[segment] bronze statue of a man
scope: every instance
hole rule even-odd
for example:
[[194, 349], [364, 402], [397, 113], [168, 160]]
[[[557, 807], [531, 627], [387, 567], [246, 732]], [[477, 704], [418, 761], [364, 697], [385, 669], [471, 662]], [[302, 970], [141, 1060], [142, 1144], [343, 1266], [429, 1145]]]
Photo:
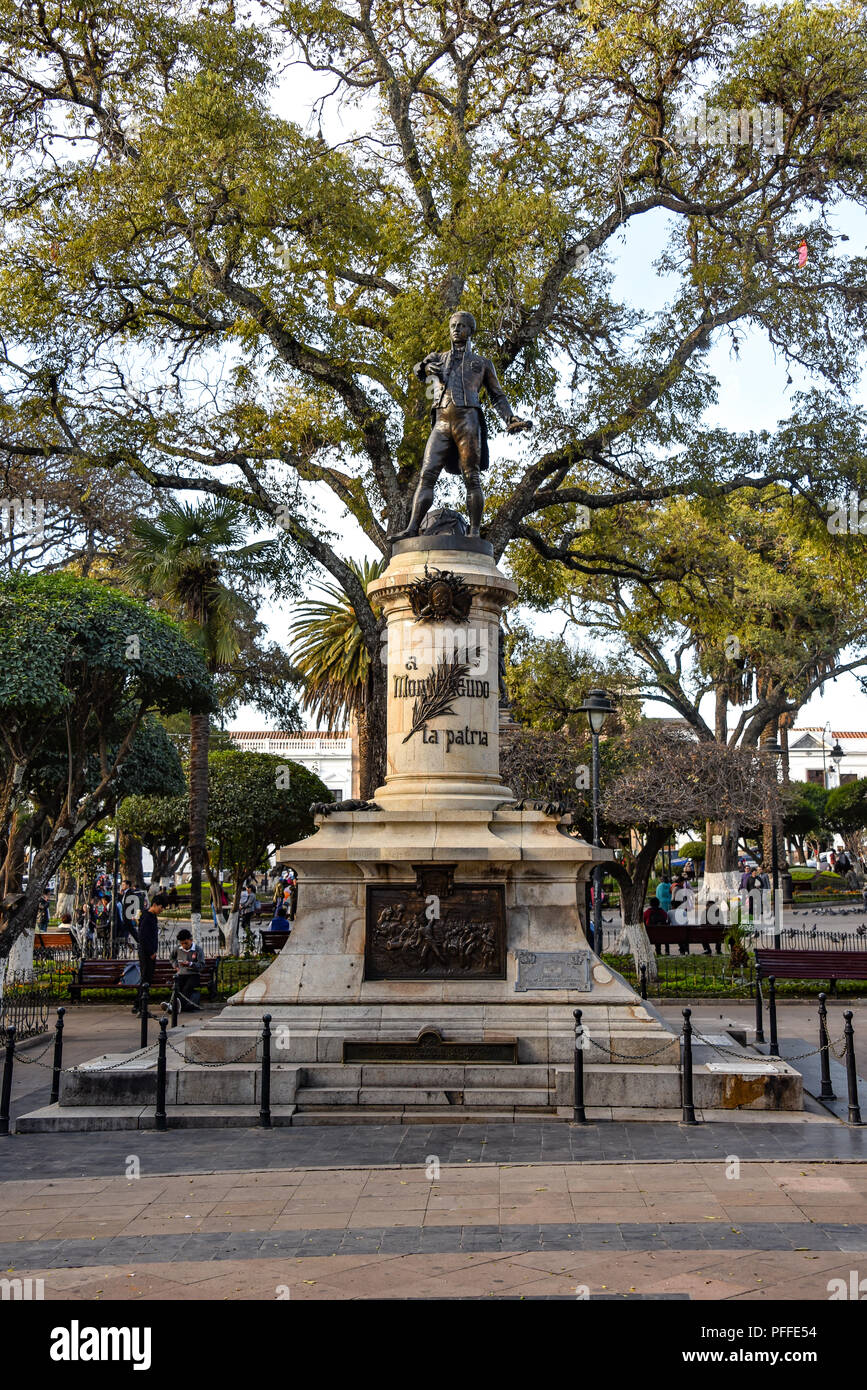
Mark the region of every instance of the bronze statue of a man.
[[433, 500], [435, 484], [444, 467], [453, 475], [462, 475], [466, 489], [471, 536], [478, 536], [485, 502], [479, 474], [488, 467], [487, 429], [478, 393], [483, 386], [510, 433], [532, 428], [532, 423], [515, 416], [498, 380], [493, 363], [472, 351], [471, 339], [476, 330], [476, 322], [472, 314], [459, 310], [449, 320], [451, 348], [448, 352], [432, 352], [414, 367], [418, 379], [433, 381], [432, 429], [425, 448], [421, 475], [414, 495], [411, 518], [407, 527], [391, 539], [398, 540], [416, 536]]

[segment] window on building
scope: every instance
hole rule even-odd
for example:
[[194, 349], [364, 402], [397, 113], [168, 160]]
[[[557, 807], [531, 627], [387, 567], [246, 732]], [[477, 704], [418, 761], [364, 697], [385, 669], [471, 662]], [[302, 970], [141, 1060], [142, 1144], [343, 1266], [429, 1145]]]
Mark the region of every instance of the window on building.
[[824, 786], [824, 773], [822, 768], [808, 768], [806, 771], [806, 779], [808, 782], [817, 783]]
[[841, 785], [843, 785], [857, 780], [857, 774], [853, 773], [848, 773], [842, 774], [841, 772], [839, 780]]

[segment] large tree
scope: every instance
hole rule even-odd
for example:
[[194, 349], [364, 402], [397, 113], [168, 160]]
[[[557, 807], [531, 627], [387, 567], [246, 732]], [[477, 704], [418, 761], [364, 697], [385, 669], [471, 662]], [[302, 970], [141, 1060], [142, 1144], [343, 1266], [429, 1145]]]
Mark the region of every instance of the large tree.
[[[148, 741], [147, 712], [207, 711], [213, 704], [211, 681], [199, 654], [170, 619], [123, 595], [92, 582], [65, 575], [15, 576], [0, 580], [0, 838], [5, 848], [3, 900], [0, 904], [0, 962], [6, 959], [15, 940], [33, 924], [41, 892], [83, 833], [102, 820], [136, 783], [123, 781], [128, 758], [134, 762], [136, 738]], [[23, 836], [38, 844], [25, 891], [21, 891], [15, 876]]]
[[[676, 830], [686, 830], [712, 816], [740, 820], [781, 814], [781, 791], [769, 768], [756, 751], [697, 739], [690, 731], [671, 727], [658, 721], [643, 720], [617, 735], [600, 739], [601, 784], [600, 833], [604, 844], [619, 849], [618, 857], [606, 867], [619, 886], [624, 933], [637, 965], [646, 964], [650, 979], [656, 978], [656, 962], [642, 921], [648, 884], [657, 856]], [[575, 824], [588, 839], [592, 815], [587, 775], [591, 754], [589, 736], [575, 736], [563, 727], [557, 731], [523, 730], [508, 739], [501, 761], [501, 773], [517, 793], [572, 812]], [[729, 921], [728, 900], [716, 899], [714, 921]]]
[[209, 836], [221, 862], [232, 870], [234, 894], [228, 923], [224, 928], [219, 921], [224, 950], [230, 954], [236, 949], [240, 898], [245, 879], [254, 871], [263, 868], [271, 850], [305, 837], [314, 830], [312, 803], [332, 801], [332, 794], [315, 774], [300, 765], [270, 754], [233, 749], [212, 753], [209, 759], [209, 795], [210, 801]]
[[[141, 586], [182, 620], [191, 639], [199, 647], [211, 674], [231, 669], [243, 645], [242, 621], [253, 616], [250, 605], [243, 593], [272, 575], [268, 542], [246, 543], [244, 511], [228, 500], [208, 498], [196, 505], [169, 499], [155, 518], [142, 519], [133, 524], [133, 543], [124, 568], [128, 584]], [[195, 928], [202, 916], [202, 874], [206, 867], [206, 842], [208, 807], [208, 759], [210, 723], [209, 712], [191, 712], [189, 748], [189, 833], [191, 917]]]
[[864, 854], [867, 831], [867, 778], [860, 778], [833, 789], [828, 793], [825, 808], [825, 821], [829, 829], [840, 834], [848, 851], [858, 859]]
[[159, 795], [135, 794], [125, 797], [120, 803], [117, 814], [117, 822], [122, 832], [133, 836], [148, 849], [153, 861], [152, 882], [164, 885], [178, 870], [186, 855], [189, 836], [189, 797], [186, 792], [179, 795]]
[[[526, 600], [539, 609], [560, 608], [574, 637], [590, 632], [632, 669], [635, 693], [664, 705], [701, 741], [751, 749], [770, 741], [828, 679], [867, 666], [867, 540], [859, 534], [834, 535], [812, 502], [775, 486], [711, 501], [678, 499], [641, 507], [629, 520], [622, 509], [613, 509], [575, 544], [569, 568], [547, 564], [526, 544], [514, 555], [514, 569]], [[707, 876], [713, 890], [729, 888], [737, 864], [738, 822], [711, 816], [707, 830]]]
[[[376, 675], [353, 605], [337, 585], [321, 585], [322, 596], [297, 605], [294, 609], [288, 632], [293, 658], [304, 686], [306, 705], [326, 729], [337, 730], [345, 720], [353, 723], [358, 742], [361, 797], [369, 800], [382, 781], [384, 742], [375, 687]], [[385, 567], [385, 561], [350, 561], [349, 565], [366, 591], [370, 583], [381, 575]], [[374, 605], [374, 614], [381, 622], [381, 609]]]
[[[188, 0], [0, 0], [0, 138], [8, 175], [0, 311], [4, 320], [2, 451], [131, 470], [150, 485], [232, 497], [283, 528], [297, 573], [305, 562], [325, 567], [354, 604], [384, 711], [377, 621], [316, 488], [329, 490], [383, 556], [388, 533], [406, 525], [427, 428], [427, 401], [410, 368], [435, 345], [459, 303], [477, 315], [488, 352], [521, 413], [539, 426], [529, 441], [509, 445], [490, 476], [487, 533], [499, 558], [516, 535], [568, 564], [576, 534], [575, 507], [585, 515], [681, 495], [708, 496], [775, 478], [822, 498], [858, 475], [846, 396], [867, 324], [860, 260], [836, 239], [829, 214], [843, 198], [863, 206], [866, 131], [864, 7], [858, 2], [758, 6], [746, 0], [270, 0], [255, 21]], [[754, 330], [817, 385], [774, 436], [706, 428], [705, 412], [718, 396], [705, 354], [714, 342]], [[292, 58], [319, 78], [344, 109], [356, 103], [354, 130], [314, 134], [278, 113], [282, 66]], [[613, 287], [615, 253], [622, 236], [665, 228], [667, 243], [649, 271], [647, 303], [625, 303]], [[682, 117], [700, 98], [724, 114], [707, 138], [685, 135]], [[773, 148], [742, 130], [777, 116]], [[652, 270], [667, 277], [662, 305]]]

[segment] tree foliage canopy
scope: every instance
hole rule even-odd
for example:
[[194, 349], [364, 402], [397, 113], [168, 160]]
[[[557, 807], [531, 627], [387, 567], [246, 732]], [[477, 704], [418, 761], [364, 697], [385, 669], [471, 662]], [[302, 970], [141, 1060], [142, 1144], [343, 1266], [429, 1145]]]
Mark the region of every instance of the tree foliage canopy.
[[8, 894], [24, 812], [36, 804], [41, 840], [23, 900], [4, 904], [0, 920], [0, 955], [28, 924], [43, 886], [83, 832], [99, 821], [116, 803], [129, 779], [159, 788], [178, 774], [177, 758], [159, 724], [145, 719], [150, 711], [169, 714], [184, 709], [207, 711], [214, 707], [211, 680], [199, 654], [170, 619], [111, 589], [65, 574], [13, 575], [0, 580], [0, 833], [6, 849], [4, 875]]
[[[867, 39], [862, 3], [754, 5], [746, 0], [665, 0], [639, 10], [628, 0], [586, 0], [579, 8], [537, 0], [480, 0], [480, 4], [270, 0], [258, 22], [186, 0], [85, 0], [80, 4], [0, 0], [0, 151], [7, 164], [0, 299], [5, 348], [0, 443], [9, 459], [56, 457], [136, 475], [150, 485], [227, 495], [283, 527], [297, 575], [306, 561], [324, 565], [352, 598], [373, 661], [378, 647], [374, 613], [319, 510], [311, 484], [327, 487], [381, 551], [407, 516], [427, 427], [427, 403], [411, 364], [443, 341], [452, 309], [471, 308], [511, 397], [539, 428], [495, 464], [486, 529], [498, 557], [516, 535], [570, 565], [579, 506], [594, 512], [682, 495], [709, 496], [774, 479], [827, 501], [862, 479], [864, 419], [847, 405], [867, 322], [863, 261], [840, 246], [827, 215], [842, 198], [864, 205]], [[756, 330], [812, 384], [774, 435], [707, 428], [704, 413], [719, 391], [704, 354], [723, 337], [736, 349], [745, 330]], [[352, 135], [306, 132], [279, 113], [281, 67], [292, 57], [358, 112]], [[780, 110], [778, 147], [682, 140], [677, 120], [700, 99], [724, 111]], [[668, 238], [653, 270], [665, 278], [666, 302], [625, 303], [613, 280], [618, 239], [663, 224]], [[806, 237], [810, 259], [799, 269], [796, 246]]]
[[261, 865], [270, 848], [290, 843], [311, 833], [314, 828], [310, 807], [314, 801], [331, 801], [332, 795], [319, 778], [301, 765], [285, 761], [274, 755], [243, 750], [224, 750], [212, 753], [209, 758], [209, 840], [223, 864], [232, 867], [237, 892], [244, 877]]

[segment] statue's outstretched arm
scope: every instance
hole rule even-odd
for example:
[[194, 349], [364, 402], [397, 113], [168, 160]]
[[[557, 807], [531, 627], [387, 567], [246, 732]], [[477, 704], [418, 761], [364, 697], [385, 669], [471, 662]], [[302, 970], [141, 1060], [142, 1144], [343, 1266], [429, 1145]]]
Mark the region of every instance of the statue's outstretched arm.
[[532, 422], [517, 418], [513, 412], [507, 397], [498, 379], [493, 363], [487, 359], [483, 384], [494, 407], [502, 420], [511, 431], [515, 431], [532, 428]]

